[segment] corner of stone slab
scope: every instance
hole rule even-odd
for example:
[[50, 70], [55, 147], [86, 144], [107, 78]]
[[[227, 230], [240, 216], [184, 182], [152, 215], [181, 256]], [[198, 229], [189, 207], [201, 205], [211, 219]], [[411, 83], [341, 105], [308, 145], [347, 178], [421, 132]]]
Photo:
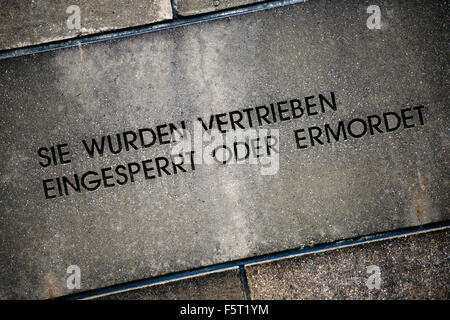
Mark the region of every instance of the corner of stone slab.
[[171, 11], [173, 19], [177, 18], [179, 15], [177, 7], [177, 0], [169, 0], [171, 4]]

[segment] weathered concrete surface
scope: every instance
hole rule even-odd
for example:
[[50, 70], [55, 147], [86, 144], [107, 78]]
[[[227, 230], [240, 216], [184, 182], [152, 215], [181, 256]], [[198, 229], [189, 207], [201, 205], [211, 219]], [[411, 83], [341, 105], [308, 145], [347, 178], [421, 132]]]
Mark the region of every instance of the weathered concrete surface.
[[[30, 1], [2, 0], [0, 14], [0, 50], [15, 48], [39, 44], [123, 28], [153, 23], [165, 20], [172, 19], [172, 9], [170, 0], [130, 0], [126, 1], [116, 0], [101, 0], [97, 1], [81, 0], [36, 0]], [[80, 7], [80, 29], [69, 29], [67, 22], [74, 12], [66, 13], [67, 8], [72, 5]]]
[[241, 283], [240, 284], [239, 269], [211, 274], [187, 279], [154, 286], [147, 287], [116, 294], [101, 297], [96, 299], [103, 300], [240, 300], [244, 299]]
[[[394, 1], [387, 16], [382, 1], [382, 30], [369, 30], [366, 25], [368, 1], [316, 1], [219, 20], [133, 37], [0, 61], [0, 149], [0, 256], [0, 297], [5, 298], [44, 298], [73, 293], [66, 285], [68, 265], [78, 265], [82, 271], [81, 291], [256, 255], [299, 247], [312, 241], [318, 243], [449, 219], [448, 204], [448, 111], [446, 5], [440, 1]], [[49, 199], [44, 197], [42, 180], [168, 155], [172, 145], [166, 145], [89, 158], [81, 140], [187, 119], [189, 129], [198, 115], [207, 118], [212, 114], [322, 93], [329, 99], [330, 90], [336, 93], [337, 110], [261, 127], [279, 129], [279, 170], [276, 175], [263, 176], [258, 165], [198, 165], [196, 170], [146, 181], [141, 172], [134, 183]], [[297, 150], [293, 133], [296, 129], [336, 122], [424, 104], [424, 125]], [[37, 149], [63, 143], [70, 145], [72, 163], [42, 168]]]
[[[450, 229], [445, 230], [346, 248], [274, 262], [251, 266], [246, 268], [251, 299], [446, 299], [450, 299], [450, 265], [448, 260], [450, 253]], [[372, 270], [368, 273], [368, 267], [373, 265], [380, 267], [380, 287], [369, 289], [366, 283], [369, 277], [375, 274]], [[373, 277], [369, 283], [376, 284]]]
[[189, 16], [204, 13], [216, 11], [238, 7], [244, 5], [262, 2], [266, 0], [174, 0], [175, 9], [180, 16]]

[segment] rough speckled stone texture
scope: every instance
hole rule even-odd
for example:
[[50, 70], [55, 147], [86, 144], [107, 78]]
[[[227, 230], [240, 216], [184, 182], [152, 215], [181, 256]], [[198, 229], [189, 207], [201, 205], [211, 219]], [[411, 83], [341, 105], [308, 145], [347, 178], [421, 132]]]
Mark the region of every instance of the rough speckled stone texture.
[[[251, 266], [246, 268], [251, 298], [256, 299], [450, 299], [450, 229], [351, 247], [269, 263]], [[379, 266], [381, 275], [380, 289], [373, 288], [369, 289], [366, 284], [368, 277], [374, 273], [367, 273], [367, 268], [372, 265]]]
[[[2, 0], [0, 6], [0, 50], [10, 49], [39, 44], [123, 28], [154, 23], [165, 20], [172, 19], [172, 9], [170, 0], [100, 0], [96, 1], [82, 0], [20, 0]], [[81, 15], [80, 24], [81, 29], [68, 29], [67, 21], [71, 13], [66, 13], [67, 8], [72, 5], [79, 6]]]
[[166, 284], [157, 285], [134, 290], [98, 298], [100, 300], [217, 300], [225, 299], [228, 300], [240, 300], [244, 298], [238, 270], [232, 270], [223, 272], [171, 282]]
[[[0, 257], [0, 298], [43, 298], [75, 293], [66, 287], [67, 267], [74, 264], [82, 268], [81, 290], [87, 290], [272, 252], [296, 248], [311, 242], [320, 243], [449, 219], [448, 202], [448, 70], [447, 7], [442, 1], [393, 1], [379, 31], [366, 28], [367, 6], [374, 1], [334, 1], [320, 0], [125, 38], [0, 61]], [[184, 120], [189, 130], [197, 117], [285, 100], [323, 93], [329, 98], [329, 91], [335, 91], [337, 110], [261, 127], [279, 130], [279, 172], [272, 176], [263, 176], [259, 165], [198, 165], [195, 170], [146, 181], [141, 170], [134, 183], [78, 193], [50, 199], [44, 197], [42, 180], [77, 173], [169, 155], [171, 144], [89, 158], [81, 140]], [[424, 104], [424, 125], [297, 150], [293, 133], [296, 129], [353, 119], [414, 106]], [[71, 163], [43, 168], [39, 164], [38, 148], [62, 143], [70, 145]]]
[[244, 5], [262, 2], [266, 0], [174, 0], [175, 9], [180, 16], [189, 16], [204, 13], [227, 9], [238, 7]]

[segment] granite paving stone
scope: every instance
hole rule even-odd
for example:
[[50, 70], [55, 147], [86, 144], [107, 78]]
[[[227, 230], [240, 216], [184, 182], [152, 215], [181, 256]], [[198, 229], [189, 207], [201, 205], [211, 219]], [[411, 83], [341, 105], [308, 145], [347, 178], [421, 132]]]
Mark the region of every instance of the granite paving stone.
[[217, 300], [241, 300], [244, 298], [239, 275], [239, 269], [215, 273], [176, 281], [164, 284], [156, 285], [97, 298], [100, 300]]
[[[246, 267], [251, 299], [408, 299], [435, 299], [448, 300], [450, 296], [450, 266], [449, 262], [450, 248], [450, 230], [446, 230], [433, 232], [345, 248], [274, 262]], [[378, 275], [380, 280], [378, 288], [375, 280]]]
[[[48, 43], [49, 42], [72, 38], [119, 29], [149, 24], [172, 19], [172, 8], [170, 0], [98, 0], [94, 1], [84, 0], [36, 0], [30, 1], [2, 0], [0, 14], [0, 50], [3, 50]], [[79, 12], [79, 21], [76, 17]]]
[[195, 15], [222, 10], [229, 9], [237, 7], [244, 5], [253, 4], [262, 2], [265, 0], [174, 0], [174, 5], [177, 13], [181, 16], [190, 16]]

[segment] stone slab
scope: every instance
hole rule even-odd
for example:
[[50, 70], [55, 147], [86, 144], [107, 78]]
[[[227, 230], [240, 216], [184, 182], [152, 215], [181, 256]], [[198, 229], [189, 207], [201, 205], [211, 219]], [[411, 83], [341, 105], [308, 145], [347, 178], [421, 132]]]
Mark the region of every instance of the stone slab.
[[147, 287], [116, 294], [95, 298], [98, 300], [242, 300], [244, 297], [240, 280], [239, 269], [227, 271], [177, 281], [164, 284]]
[[[0, 50], [16, 48], [40, 44], [123, 28], [149, 24], [165, 20], [172, 19], [172, 9], [170, 0], [130, 0], [126, 1], [116, 0], [102, 0], [98, 1], [80, 0], [38, 0], [28, 1], [2, 0], [0, 14]], [[70, 6], [78, 6], [80, 14], [80, 25], [75, 25], [74, 8], [66, 12]]]
[[[402, 299], [441, 299], [448, 300], [450, 296], [450, 266], [448, 262], [450, 251], [450, 228], [446, 230], [372, 243], [279, 261], [246, 267], [251, 299]], [[375, 277], [369, 280], [377, 271], [373, 269], [367, 270], [371, 266], [377, 266], [379, 270], [380, 282], [377, 289]]]
[[[288, 249], [406, 227], [448, 220], [448, 111], [446, 5], [440, 1], [393, 1], [387, 15], [383, 2], [375, 2], [383, 8], [380, 30], [367, 29], [367, 8], [373, 1], [332, 1], [320, 0], [135, 36], [0, 61], [0, 149], [0, 256], [0, 298], [47, 298]], [[274, 175], [262, 175], [262, 164], [221, 165], [216, 163], [187, 165], [190, 156], [185, 156], [185, 172], [169, 167], [169, 175], [161, 169], [178, 143], [160, 144], [168, 139], [169, 122], [181, 127], [182, 120], [191, 134], [199, 116], [207, 120], [212, 113], [230, 129], [229, 112], [250, 107], [253, 129], [269, 129], [279, 140], [271, 154], [279, 165]], [[358, 123], [353, 119], [382, 114], [409, 108], [398, 130], [386, 132], [385, 123], [380, 127], [384, 133], [365, 134], [361, 137], [327, 143], [325, 136], [313, 147], [309, 138], [302, 139], [315, 125], [314, 134], [328, 122], [336, 132], [340, 121], [347, 127], [353, 121], [353, 136], [358, 135]], [[114, 143], [117, 133], [136, 132], [142, 128], [150, 128], [159, 135], [154, 146], [112, 154], [108, 151], [90, 157], [84, 144], [108, 135]], [[255, 121], [256, 107], [283, 101], [301, 100], [304, 116], [276, 123], [272, 116]], [[67, 288], [67, 267], [77, 265], [81, 271], [81, 289]], [[65, 184], [69, 192], [57, 188], [64, 175], [75, 187]], [[75, 193], [76, 182], [83, 177], [84, 184]], [[395, 126], [395, 116], [390, 116], [387, 126]], [[336, 110], [318, 98], [321, 93]], [[284, 111], [282, 117], [300, 115]], [[104, 177], [96, 182], [103, 168]]]
[[250, 4], [259, 3], [266, 0], [174, 0], [174, 6], [177, 13], [181, 16], [190, 16], [205, 13], [228, 9]]

